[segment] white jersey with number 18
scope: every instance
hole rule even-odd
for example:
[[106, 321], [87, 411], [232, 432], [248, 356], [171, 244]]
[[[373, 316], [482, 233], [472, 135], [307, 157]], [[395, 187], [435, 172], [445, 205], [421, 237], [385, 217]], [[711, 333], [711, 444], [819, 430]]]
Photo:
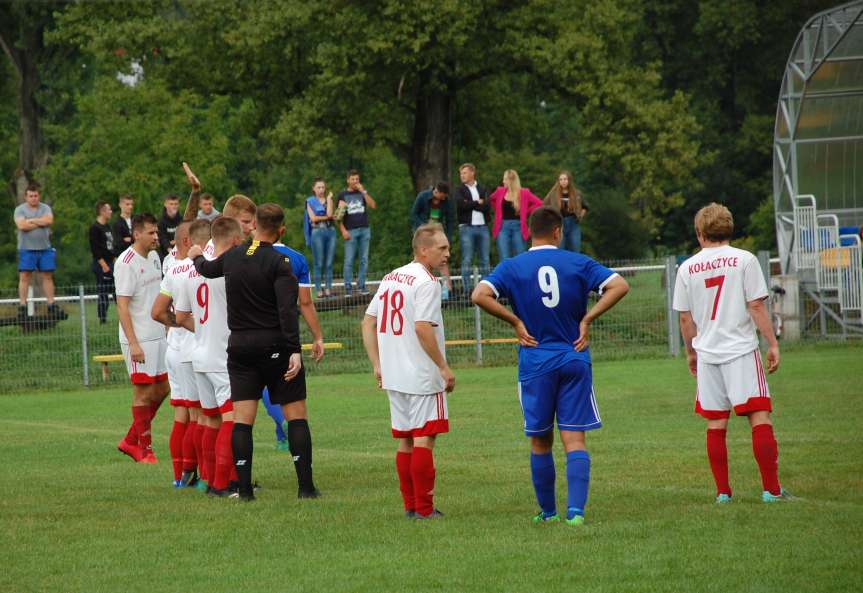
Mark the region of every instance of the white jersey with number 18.
[[443, 320], [441, 310], [441, 286], [423, 265], [413, 262], [385, 275], [365, 313], [375, 318], [383, 388], [408, 394], [421, 395], [437, 394], [445, 390], [445, 383], [437, 366], [423, 349], [417, 337], [414, 324], [418, 321], [426, 321], [432, 324], [439, 349], [445, 355]]
[[702, 362], [713, 364], [722, 364], [754, 350], [759, 346], [756, 329], [747, 309], [747, 302], [765, 298], [768, 294], [765, 281], [756, 256], [746, 251], [725, 245], [719, 247], [705, 248], [681, 264], [678, 270], [674, 293], [673, 306], [676, 311], [690, 311], [697, 328], [697, 335], [693, 341], [693, 346]]
[[[227, 310], [225, 284], [224, 278], [208, 279], [201, 277], [193, 266], [188, 272], [180, 276], [180, 285], [174, 307], [178, 311], [191, 312], [195, 323], [195, 344], [192, 359], [193, 369], [198, 372], [227, 372], [227, 347], [230, 334], [227, 323]], [[204, 254], [207, 259], [213, 259], [211, 244]]]

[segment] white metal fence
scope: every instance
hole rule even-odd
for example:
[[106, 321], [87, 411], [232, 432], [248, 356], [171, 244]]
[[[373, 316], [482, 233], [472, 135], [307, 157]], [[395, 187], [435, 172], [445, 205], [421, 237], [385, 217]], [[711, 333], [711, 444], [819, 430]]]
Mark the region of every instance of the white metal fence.
[[[68, 314], [68, 319], [59, 321], [46, 318], [44, 299], [33, 299], [31, 311], [36, 316], [23, 323], [18, 316], [18, 303], [15, 290], [0, 291], [0, 392], [70, 388], [126, 383], [128, 379], [123, 362], [101, 362], [93, 357], [120, 354], [115, 303], [110, 302], [106, 324], [97, 319], [97, 300], [95, 284], [71, 287], [58, 287], [56, 300]], [[595, 322], [591, 330], [591, 351], [596, 360], [679, 354], [680, 345], [676, 315], [671, 314], [671, 294], [677, 262], [674, 257], [663, 260], [632, 262], [605, 262], [627, 279], [632, 288], [628, 296], [611, 311]], [[447, 341], [447, 359], [455, 366], [492, 365], [516, 365], [517, 349], [512, 328], [475, 308], [461, 289], [461, 278], [453, 275], [453, 295], [444, 304], [444, 323]], [[369, 371], [359, 327], [369, 296], [344, 297], [341, 285], [336, 283], [336, 298], [316, 301], [326, 342], [335, 344], [319, 365], [307, 358], [309, 374]], [[382, 273], [369, 274], [369, 289], [373, 291]], [[303, 342], [310, 342], [308, 330], [301, 321]]]

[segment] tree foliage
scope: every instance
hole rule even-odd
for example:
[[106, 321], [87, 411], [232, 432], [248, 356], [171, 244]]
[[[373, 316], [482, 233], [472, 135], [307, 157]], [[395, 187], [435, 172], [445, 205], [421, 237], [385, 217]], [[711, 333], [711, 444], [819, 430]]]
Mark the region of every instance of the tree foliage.
[[[52, 158], [39, 174], [58, 213], [54, 239], [62, 245], [60, 281], [86, 280], [86, 247], [81, 240], [95, 201], [132, 192], [143, 206], [157, 211], [163, 193], [186, 191], [178, 163], [189, 160], [220, 202], [236, 191], [285, 205], [292, 221], [290, 242], [300, 248], [299, 219], [314, 176], [322, 176], [338, 192], [348, 168], [361, 168], [365, 183], [381, 206], [372, 215], [372, 268], [383, 269], [399, 264], [407, 254], [408, 214], [415, 192], [437, 179], [456, 179], [459, 162], [475, 162], [483, 183], [496, 186], [504, 169], [517, 168], [524, 184], [543, 196], [561, 169], [572, 169], [592, 208], [585, 228], [587, 251], [601, 258], [635, 257], [690, 245], [692, 212], [711, 198], [727, 202], [737, 214], [739, 231], [765, 232], [763, 221], [750, 223], [750, 215], [768, 196], [773, 112], [784, 60], [800, 26], [823, 2], [766, 3], [749, 0], [685, 2], [681, 0], [597, 2], [586, 0], [430, 0], [330, 1], [149, 0], [134, 2], [79, 2], [55, 7], [45, 41], [57, 59], [43, 59], [39, 70], [51, 91], [40, 96], [46, 112], [45, 136]], [[9, 137], [10, 89], [0, 84], [0, 136]], [[143, 71], [136, 84], [120, 83], [116, 74]], [[9, 158], [0, 153], [4, 176], [11, 177]], [[0, 282], [14, 282], [10, 272]]]

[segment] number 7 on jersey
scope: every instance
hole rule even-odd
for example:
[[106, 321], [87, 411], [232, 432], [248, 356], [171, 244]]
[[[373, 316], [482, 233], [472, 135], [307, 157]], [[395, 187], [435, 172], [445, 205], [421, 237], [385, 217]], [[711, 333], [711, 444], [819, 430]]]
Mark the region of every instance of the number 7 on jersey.
[[716, 315], [724, 281], [725, 279], [725, 275], [720, 275], [718, 276], [704, 279], [705, 287], [709, 289], [716, 287], [717, 289], [714, 299], [712, 313], [710, 319], [715, 320]]

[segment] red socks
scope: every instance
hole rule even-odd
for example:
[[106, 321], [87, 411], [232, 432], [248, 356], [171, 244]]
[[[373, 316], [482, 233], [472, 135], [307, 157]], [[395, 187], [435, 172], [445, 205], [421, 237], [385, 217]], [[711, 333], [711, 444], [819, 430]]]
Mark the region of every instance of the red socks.
[[405, 511], [415, 511], [414, 492], [414, 488], [411, 473], [411, 465], [412, 453], [398, 451], [396, 454], [396, 467], [399, 480], [399, 485], [403, 500]]
[[151, 449], [151, 411], [149, 405], [132, 407], [133, 420], [138, 438], [137, 444], [145, 453]]
[[410, 473], [414, 488], [415, 511], [419, 514], [425, 516], [430, 514], [434, 510], [433, 501], [435, 478], [435, 470], [433, 457], [431, 449], [415, 446], [411, 456]]
[[200, 479], [205, 480], [210, 480], [209, 476], [206, 472], [206, 465], [204, 455], [203, 442], [203, 438], [206, 431], [207, 427], [200, 423], [199, 422], [194, 437], [194, 441], [196, 453], [196, 457], [198, 462], [198, 471]]
[[184, 434], [182, 445], [183, 471], [192, 471], [196, 469], [197, 465], [197, 454], [195, 448], [195, 438], [198, 428], [197, 421], [190, 421]]
[[215, 446], [219, 430], [215, 428], [209, 427], [204, 427], [204, 434], [202, 443], [203, 449], [203, 458], [206, 469], [207, 479], [208, 485], [212, 485], [216, 477], [215, 468]]
[[169, 447], [173, 463], [174, 479], [177, 480], [181, 479], [184, 464], [183, 447], [184, 440], [187, 429], [187, 424], [179, 421], [175, 420], [173, 426], [170, 436], [169, 443]]
[[708, 457], [716, 485], [717, 491], [717, 496], [724, 493], [731, 497], [732, 493], [728, 480], [728, 457], [726, 443], [726, 429], [708, 429], [706, 441]]
[[217, 433], [217, 438], [215, 442], [215, 476], [212, 485], [214, 489], [223, 490], [227, 488], [229, 479], [234, 462], [233, 458], [232, 441], [233, 421], [223, 421], [220, 428]]
[[768, 424], [760, 424], [752, 428], [752, 443], [753, 453], [760, 470], [762, 481], [763, 490], [778, 496], [782, 492], [778, 477], [778, 446], [774, 436], [772, 426]]

